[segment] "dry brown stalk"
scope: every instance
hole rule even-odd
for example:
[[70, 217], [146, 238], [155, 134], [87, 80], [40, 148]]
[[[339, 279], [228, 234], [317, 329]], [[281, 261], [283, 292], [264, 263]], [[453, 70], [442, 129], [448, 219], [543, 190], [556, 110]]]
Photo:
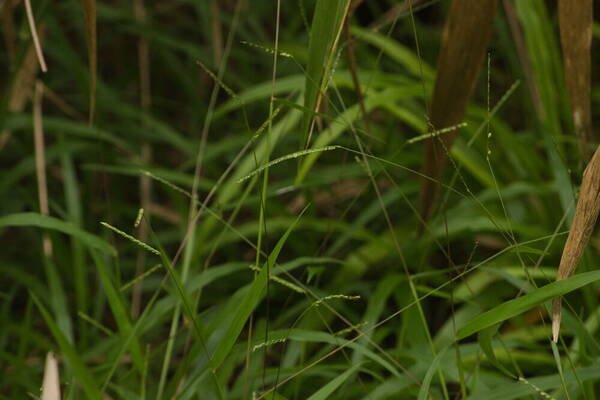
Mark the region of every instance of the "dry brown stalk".
[[[36, 80], [33, 102], [34, 145], [35, 147], [35, 160], [40, 212], [43, 215], [49, 215], [46, 165], [45, 156], [45, 145], [42, 121], [42, 109], [43, 87], [42, 82]], [[48, 235], [44, 233], [42, 238], [43, 242], [43, 250], [45, 255], [49, 257], [52, 255], [52, 244]]]
[[[492, 24], [498, 0], [453, 0], [442, 36], [442, 47], [437, 66], [437, 75], [429, 114], [430, 130], [441, 129], [458, 124], [462, 121], [466, 107], [475, 87], [481, 66], [485, 56], [492, 29]], [[456, 131], [427, 140], [423, 173], [434, 180], [422, 179], [420, 194], [420, 211], [422, 219], [426, 222], [430, 218], [439, 187], [438, 181], [448, 158], [447, 152], [455, 139]], [[421, 232], [425, 226], [420, 226]]]
[[567, 87], [571, 104], [571, 110], [580, 153], [583, 160], [587, 161], [592, 153], [593, 136], [591, 110], [591, 54], [593, 11], [593, 0], [559, 0], [558, 7], [560, 34], [563, 53], [564, 70]]

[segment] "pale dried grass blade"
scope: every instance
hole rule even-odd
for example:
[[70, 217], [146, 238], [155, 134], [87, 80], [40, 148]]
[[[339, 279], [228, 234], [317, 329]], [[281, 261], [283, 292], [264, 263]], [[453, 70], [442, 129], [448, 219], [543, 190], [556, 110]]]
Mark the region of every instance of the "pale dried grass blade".
[[560, 33], [563, 56], [565, 78], [570, 99], [572, 116], [580, 153], [583, 160], [587, 161], [592, 153], [593, 133], [592, 128], [591, 105], [591, 55], [593, 12], [593, 0], [559, 0], [558, 7]]
[[[578, 264], [589, 241], [597, 220], [600, 210], [600, 147], [598, 147], [584, 172], [574, 218], [562, 255], [557, 276], [557, 281], [570, 277], [576, 269]], [[557, 342], [559, 334], [561, 317], [561, 297], [554, 299], [553, 304], [552, 317], [553, 321], [552, 323], [553, 341]]]
[[43, 379], [41, 400], [59, 400], [61, 399], [59, 371], [58, 362], [53, 352], [48, 352], [46, 359]]
[[[442, 36], [442, 46], [437, 66], [437, 75], [429, 115], [431, 130], [439, 130], [461, 123], [468, 102], [474, 90], [486, 52], [493, 25], [493, 20], [498, 0], [454, 0], [451, 5]], [[420, 212], [423, 220], [427, 221], [431, 214], [439, 186], [438, 182], [447, 161], [447, 154], [458, 131], [454, 131], [445, 135], [427, 140], [423, 174], [430, 178], [422, 180], [420, 194]]]
[[[35, 77], [37, 75], [39, 67], [34, 46], [30, 45], [17, 72], [12, 85], [10, 95], [7, 106], [8, 111], [14, 113], [23, 111], [28, 100], [32, 94], [32, 89], [34, 85]], [[0, 135], [0, 151], [7, 144], [11, 136], [11, 132], [5, 129]], [[40, 26], [40, 38], [43, 39], [44, 26]]]
[[47, 68], [43, 53], [42, 51], [40, 42], [35, 25], [35, 22], [31, 5], [30, 0], [25, 0], [25, 4], [26, 12], [31, 33], [39, 64], [42, 72], [47, 72]]

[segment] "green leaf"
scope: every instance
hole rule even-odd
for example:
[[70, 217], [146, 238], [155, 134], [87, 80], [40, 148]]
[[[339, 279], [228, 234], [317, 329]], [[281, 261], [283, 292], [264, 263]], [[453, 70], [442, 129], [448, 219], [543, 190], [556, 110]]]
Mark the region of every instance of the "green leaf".
[[[305, 88], [305, 107], [312, 111], [316, 111], [320, 96], [326, 87], [329, 73], [332, 67], [334, 56], [335, 45], [340, 34], [342, 25], [348, 8], [349, 0], [318, 0], [316, 5], [311, 28], [309, 46], [309, 55], [306, 73]], [[304, 133], [308, 134], [312, 118], [312, 114], [306, 114], [303, 118], [302, 128]]]
[[366, 30], [353, 26], [350, 31], [355, 37], [372, 45], [378, 48], [389, 57], [406, 68], [406, 70], [416, 77], [422, 77], [427, 80], [432, 80], [435, 74], [434, 69], [419, 58], [416, 54], [396, 40], [376, 32]]
[[265, 263], [256, 277], [249, 290], [242, 301], [224, 335], [213, 355], [212, 360], [212, 368], [216, 370], [225, 359], [231, 350], [251, 314], [261, 298], [268, 280], [268, 275], [287, 239], [307, 208], [305, 208], [290, 226], [279, 240]]
[[0, 218], [0, 228], [11, 226], [33, 226], [46, 229], [55, 230], [72, 236], [79, 240], [84, 244], [92, 248], [97, 249], [112, 255], [116, 255], [116, 251], [109, 243], [97, 236], [84, 231], [71, 223], [60, 220], [56, 218], [36, 213], [31, 212], [27, 213], [17, 213], [8, 215]]
[[447, 347], [440, 351], [437, 355], [432, 362], [427, 371], [422, 383], [419, 391], [418, 400], [426, 400], [428, 397], [432, 379], [434, 374], [439, 370], [439, 364], [440, 360], [444, 355], [448, 349]]
[[313, 395], [308, 398], [308, 400], [324, 400], [326, 399], [359, 368], [360, 368], [362, 364], [357, 364], [350, 368], [317, 391]]
[[39, 309], [52, 334], [55, 338], [67, 363], [73, 372], [74, 376], [77, 378], [83, 389], [89, 399], [96, 399], [100, 400], [102, 397], [99, 388], [92, 375], [79, 356], [76, 349], [72, 347], [67, 339], [62, 333], [59, 327], [54, 321], [54, 319], [46, 309], [36, 295], [30, 292], [31, 297]]
[[456, 340], [460, 340], [493, 325], [501, 322], [517, 315], [547, 300], [563, 295], [595, 281], [600, 280], [600, 271], [592, 271], [590, 272], [582, 273], [560, 281], [554, 282], [539, 288], [521, 297], [504, 303], [474, 318], [458, 330]]
[[[118, 327], [123, 339], [127, 338], [133, 334], [133, 329], [126, 310], [119, 293], [107, 271], [107, 267], [101, 256], [96, 251], [91, 251], [92, 257], [96, 265], [101, 284]], [[130, 351], [133, 362], [139, 372], [143, 371], [143, 360], [141, 348], [137, 337], [133, 336], [128, 346]]]
[[499, 328], [499, 323], [491, 326], [480, 331], [478, 335], [478, 341], [482, 350], [487, 357], [490, 363], [503, 372], [509, 376], [513, 376], [497, 359], [494, 352], [492, 344], [492, 338], [497, 332]]

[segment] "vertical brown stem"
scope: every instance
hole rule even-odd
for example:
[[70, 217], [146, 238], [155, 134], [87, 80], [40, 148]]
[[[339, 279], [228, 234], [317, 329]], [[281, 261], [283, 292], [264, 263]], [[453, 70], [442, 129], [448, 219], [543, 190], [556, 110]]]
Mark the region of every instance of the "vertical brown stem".
[[[437, 67], [437, 75], [430, 110], [430, 129], [441, 129], [458, 124], [462, 121], [467, 104], [474, 90], [482, 63], [484, 59], [492, 29], [492, 24], [498, 0], [453, 0], [442, 36], [442, 46]], [[426, 143], [425, 160], [423, 172], [426, 176], [433, 179], [423, 179], [421, 183], [420, 198], [420, 211], [422, 219], [426, 222], [431, 215], [439, 187], [439, 181], [448, 157], [447, 152], [451, 147], [456, 135], [455, 131], [429, 139]], [[421, 224], [420, 231], [425, 228]]]
[[[46, 173], [45, 146], [42, 119], [42, 109], [43, 85], [40, 81], [36, 81], [33, 102], [34, 145], [35, 149], [35, 157], [36, 173], [40, 213], [43, 215], [49, 215], [48, 195]], [[44, 233], [42, 238], [43, 242], [43, 248], [44, 254], [48, 257], [52, 256], [52, 244], [48, 235]]]

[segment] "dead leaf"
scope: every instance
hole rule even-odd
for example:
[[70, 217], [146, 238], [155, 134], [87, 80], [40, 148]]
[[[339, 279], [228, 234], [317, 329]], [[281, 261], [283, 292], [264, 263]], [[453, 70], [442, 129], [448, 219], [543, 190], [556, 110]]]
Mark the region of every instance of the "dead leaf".
[[[597, 220], [600, 209], [600, 147], [598, 147], [593, 157], [590, 161], [584, 173], [579, 196], [573, 221], [562, 255], [557, 276], [557, 281], [570, 277], [576, 269], [578, 264], [589, 241]], [[561, 298], [559, 297], [554, 299], [552, 313], [553, 321], [552, 325], [553, 337], [555, 343], [558, 339], [561, 316]]]
[[53, 353], [48, 351], [46, 359], [43, 379], [41, 400], [59, 400], [61, 399], [58, 362]]
[[[493, 25], [493, 20], [498, 0], [453, 0], [442, 36], [442, 47], [437, 66], [437, 74], [432, 101], [429, 112], [431, 130], [437, 130], [456, 125], [462, 122], [466, 106], [475, 87], [481, 66], [484, 60]], [[427, 141], [423, 172], [429, 179], [422, 179], [420, 194], [420, 211], [422, 219], [426, 222], [430, 217], [439, 187], [438, 181], [447, 161], [447, 154], [458, 131], [454, 131]]]

